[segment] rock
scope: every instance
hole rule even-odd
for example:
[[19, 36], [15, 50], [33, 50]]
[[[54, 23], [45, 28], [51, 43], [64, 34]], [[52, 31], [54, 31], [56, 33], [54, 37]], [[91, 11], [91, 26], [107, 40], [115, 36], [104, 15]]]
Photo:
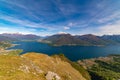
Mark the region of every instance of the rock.
[[30, 69], [27, 65], [23, 65], [23, 64], [19, 67], [19, 71], [20, 70], [24, 72], [27, 73], [31, 72], [28, 70]]
[[46, 75], [46, 79], [49, 80], [60, 80], [60, 77], [58, 76], [59, 75], [53, 72], [49, 71], [48, 72]]

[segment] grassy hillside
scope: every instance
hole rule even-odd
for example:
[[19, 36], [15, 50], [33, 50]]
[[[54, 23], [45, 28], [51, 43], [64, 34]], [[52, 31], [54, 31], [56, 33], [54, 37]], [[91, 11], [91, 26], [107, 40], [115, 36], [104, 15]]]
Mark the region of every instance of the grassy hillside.
[[19, 56], [13, 55], [15, 56], [11, 55], [0, 55], [0, 80], [31, 80], [29, 79], [34, 80], [45, 80], [45, 77], [42, 76], [45, 75], [41, 73], [40, 75], [39, 70], [37, 72], [37, 66], [36, 66], [33, 64], [28, 60], [24, 58], [22, 58]]
[[88, 70], [92, 77], [92, 80], [119, 80], [120, 78], [120, 55], [112, 55], [108, 57], [103, 57], [95, 59], [89, 59], [81, 61], [78, 61], [78, 63]]
[[21, 55], [17, 55], [20, 53], [20, 50], [10, 51], [11, 50], [4, 52], [4, 54], [0, 52], [1, 53], [0, 56], [0, 80], [88, 80], [84, 78], [81, 73], [71, 66], [71, 64], [63, 60], [60, 59], [62, 58], [55, 57], [51, 57], [47, 55], [38, 53], [29, 53]]
[[51, 57], [60, 58], [62, 60], [67, 62], [71, 64], [71, 66], [77, 70], [77, 72], [78, 70], [80, 74], [81, 73], [83, 77], [84, 77], [88, 80], [91, 80], [91, 78], [88, 72], [81, 66], [76, 62], [73, 62], [69, 60], [69, 59], [64, 56], [64, 54], [60, 54], [58, 55], [54, 55]]

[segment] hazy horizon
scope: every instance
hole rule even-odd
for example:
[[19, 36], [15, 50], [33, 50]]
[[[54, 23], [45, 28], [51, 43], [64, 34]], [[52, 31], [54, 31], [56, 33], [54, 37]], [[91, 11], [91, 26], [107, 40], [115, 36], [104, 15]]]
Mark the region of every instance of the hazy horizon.
[[3, 33], [13, 33], [32, 34], [40, 35], [44, 36], [51, 35], [59, 33], [69, 33], [73, 35], [93, 34], [96, 35], [115, 35], [120, 34], [120, 4], [119, 6], [120, 2], [119, 0], [116, 1], [112, 0], [88, 0], [43, 0], [45, 1], [39, 0], [36, 1], [32, 0], [8, 0], [0, 0], [0, 34]]
[[[78, 36], [87, 35], [91, 35], [89, 34], [76, 34], [64, 33], [57, 33], [46, 35], [35, 34], [33, 33], [34, 34], [30, 33], [25, 33], [27, 34], [16, 32], [18, 33], [0, 33], [1, 34], [15, 34], [28, 35], [34, 35], [43, 37], [55, 35], [60, 34], [69, 34], [73, 36]], [[91, 34], [92, 35], [99, 36], [110, 35], [111, 36], [116, 35], [120, 35], [120, 34], [105, 34], [101, 35]]]

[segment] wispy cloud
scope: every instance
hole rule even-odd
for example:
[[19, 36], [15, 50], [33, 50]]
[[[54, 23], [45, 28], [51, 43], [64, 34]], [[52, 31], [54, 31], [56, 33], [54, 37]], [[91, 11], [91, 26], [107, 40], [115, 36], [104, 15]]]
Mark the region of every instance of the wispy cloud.
[[109, 22], [112, 21], [114, 22], [115, 19], [115, 21], [119, 19], [120, 19], [120, 11], [117, 11], [113, 13], [112, 14], [98, 20], [98, 22], [103, 23]]
[[[38, 1], [30, 0], [29, 1], [23, 0], [12, 0], [14, 1], [8, 0], [0, 0], [0, 27], [3, 32], [5, 32], [5, 30], [9, 32], [12, 32], [6, 29], [10, 28], [12, 27], [10, 26], [14, 26], [13, 31], [20, 31], [25, 29], [26, 31], [24, 32], [33, 33], [47, 35], [60, 32], [65, 32], [75, 34], [93, 33], [96, 34], [105, 34], [109, 33], [114, 34], [118, 34], [119, 32], [119, 31], [115, 29], [118, 28], [119, 30], [119, 23], [116, 22], [120, 20], [120, 1], [106, 0], [97, 0], [99, 1], [91, 0], [93, 1], [85, 0], [36, 0]], [[115, 31], [109, 31], [113, 29]], [[27, 27], [28, 29], [30, 31], [27, 31]], [[6, 28], [3, 28], [2, 28], [3, 26]], [[5, 25], [1, 25], [1, 24], [3, 24]]]
[[0, 19], [11, 22], [12, 23], [18, 24], [18, 25], [22, 27], [23, 25], [23, 27], [27, 27], [39, 29], [40, 28], [48, 30], [54, 30], [56, 28], [49, 26], [45, 25], [41, 23], [37, 23], [27, 20], [26, 20], [22, 19], [24, 20], [20, 19], [10, 16], [0, 16]]
[[99, 34], [107, 34], [111, 35], [116, 34], [120, 34], [120, 20], [118, 21], [114, 22], [116, 23], [106, 25], [99, 28], [100, 32], [99, 30]]
[[67, 30], [71, 28], [66, 26], [65, 25], [64, 30]]
[[[18, 33], [29, 34], [33, 34], [37, 31], [34, 29], [30, 29], [21, 27], [17, 27], [15, 28], [14, 26], [14, 28], [11, 26], [0, 26], [0, 31], [1, 29], [0, 33], [9, 33], [7, 32], [12, 33], [16, 33], [20, 32]], [[10, 27], [11, 27], [11, 28], [10, 29]]]
[[42, 28], [44, 27], [40, 26], [42, 24], [39, 23], [37, 24], [33, 22], [26, 20], [17, 19], [17, 18], [9, 16], [0, 16], [0, 20], [1, 19], [14, 23], [24, 26], [26, 26], [36, 28]]
[[26, 34], [35, 34], [43, 36], [50, 35], [51, 33], [51, 35], [55, 33], [56, 33], [60, 32], [57, 30], [68, 30], [69, 27], [59, 26], [61, 25], [55, 26], [57, 25], [50, 25], [41, 23], [31, 22], [33, 21], [19, 19], [11, 16], [7, 16], [5, 15], [3, 16], [4, 15], [0, 16], [0, 19], [6, 21], [10, 22], [11, 23], [15, 24], [17, 25], [13, 25], [11, 26], [4, 23], [1, 23], [0, 26], [0, 31], [1, 29], [0, 33], [8, 33], [6, 32], [13, 33], [17, 33], [18, 32]]
[[66, 32], [61, 31], [56, 34], [69, 34]]

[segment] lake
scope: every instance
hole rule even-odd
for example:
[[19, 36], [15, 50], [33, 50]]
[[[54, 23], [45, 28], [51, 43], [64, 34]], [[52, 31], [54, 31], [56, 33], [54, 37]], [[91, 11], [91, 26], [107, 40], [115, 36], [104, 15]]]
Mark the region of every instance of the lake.
[[110, 54], [120, 54], [120, 46], [116, 45], [118, 46], [111, 46], [113, 45], [109, 46], [100, 46], [102, 47], [94, 46], [56, 46], [58, 47], [54, 46], [50, 46], [50, 45], [38, 42], [12, 42], [15, 44], [19, 44], [21, 45], [17, 45], [13, 47], [9, 48], [10, 49], [23, 49], [23, 52], [20, 54], [23, 54], [29, 52], [35, 52], [42, 53], [50, 55], [62, 53], [68, 58], [73, 61], [78, 61], [76, 60], [82, 59], [95, 58], [103, 56], [106, 56]]

